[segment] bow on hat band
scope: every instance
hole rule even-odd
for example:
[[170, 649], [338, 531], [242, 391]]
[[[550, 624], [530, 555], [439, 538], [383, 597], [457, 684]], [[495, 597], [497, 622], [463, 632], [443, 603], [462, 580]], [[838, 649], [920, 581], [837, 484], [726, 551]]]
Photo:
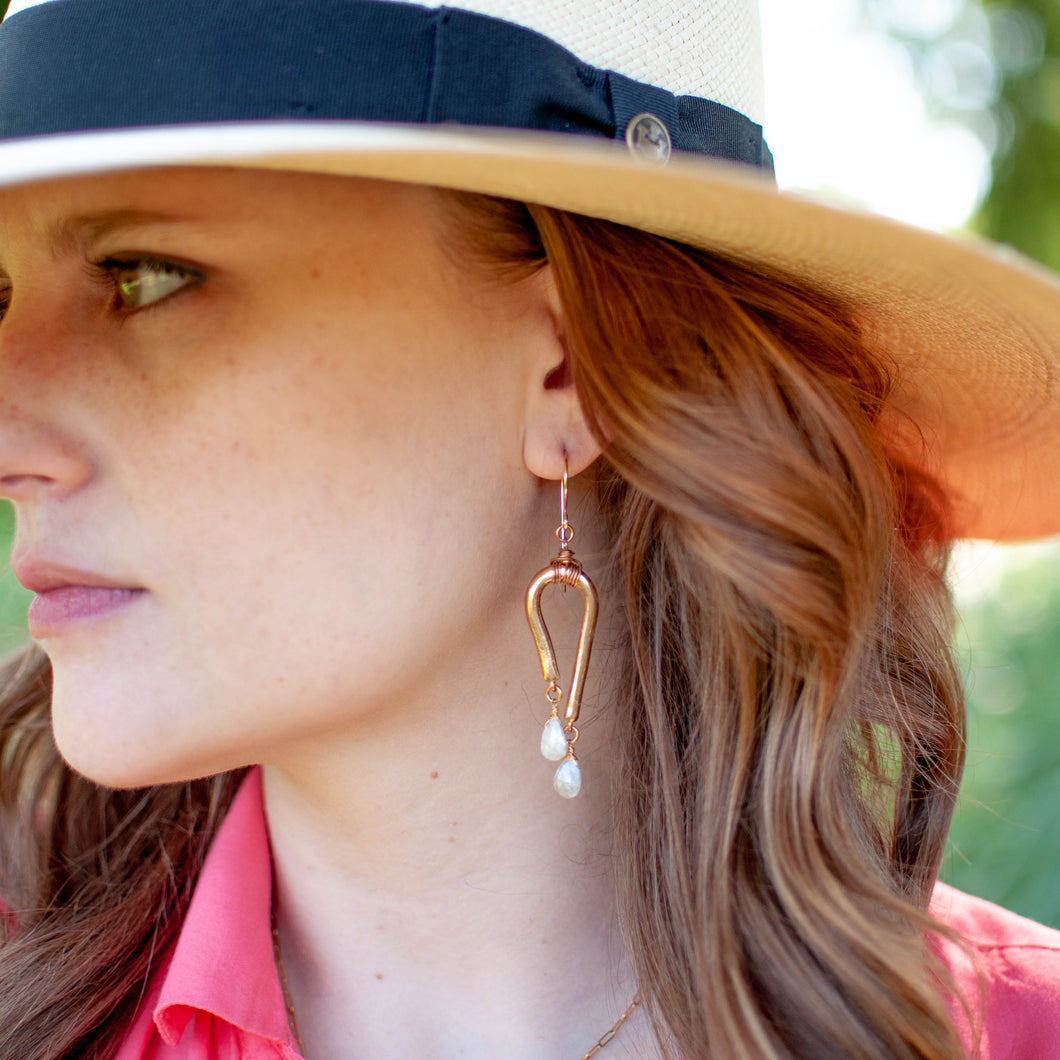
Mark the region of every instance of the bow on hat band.
[[0, 26], [0, 139], [107, 129], [231, 121], [333, 120], [476, 126], [572, 133], [627, 141], [634, 152], [664, 159], [672, 149], [748, 164], [772, 174], [772, 159], [759, 125], [733, 109], [710, 100], [670, 92], [585, 63], [547, 37], [508, 21], [454, 8], [429, 8], [380, 0], [186, 0], [178, 4], [119, 0], [54, 0], [15, 15]]

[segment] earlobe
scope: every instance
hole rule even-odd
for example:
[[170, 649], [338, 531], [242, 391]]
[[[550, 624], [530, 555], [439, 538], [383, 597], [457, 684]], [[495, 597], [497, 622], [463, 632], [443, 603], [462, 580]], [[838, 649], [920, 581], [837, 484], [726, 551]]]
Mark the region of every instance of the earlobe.
[[530, 376], [523, 454], [527, 469], [538, 478], [557, 480], [563, 476], [564, 460], [571, 476], [579, 474], [595, 461], [602, 451], [600, 444], [590, 430], [572, 376], [567, 346], [563, 312], [550, 270], [546, 268], [537, 279], [542, 283], [549, 323], [548, 334]]
[[[527, 468], [537, 477], [550, 480], [558, 480], [562, 477], [565, 465], [572, 477], [582, 473], [598, 458], [602, 451], [600, 444], [592, 434], [578, 405], [577, 414], [567, 417], [565, 424], [550, 430], [528, 431], [524, 443], [524, 458]], [[566, 392], [576, 397], [576, 392], [572, 386]]]

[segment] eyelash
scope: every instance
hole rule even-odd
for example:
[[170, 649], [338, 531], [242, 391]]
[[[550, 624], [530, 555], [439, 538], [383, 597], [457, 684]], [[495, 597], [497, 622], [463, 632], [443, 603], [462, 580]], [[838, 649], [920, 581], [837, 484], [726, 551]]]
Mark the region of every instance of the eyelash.
[[[157, 306], [177, 294], [206, 280], [205, 274], [194, 267], [171, 260], [150, 255], [135, 255], [124, 257], [107, 257], [93, 266], [93, 270], [109, 289], [113, 297], [113, 307], [117, 312], [128, 315]], [[179, 282], [172, 289], [162, 291], [148, 301], [136, 305], [128, 304], [133, 295], [133, 284], [143, 281], [130, 279], [136, 273], [152, 274], [156, 277], [174, 277]], [[122, 273], [131, 276], [129, 280], [122, 280]]]
[[[156, 306], [190, 287], [203, 282], [206, 278], [202, 271], [185, 264], [151, 255], [137, 255], [126, 257], [108, 257], [92, 265], [93, 274], [108, 288], [113, 300], [113, 308], [120, 313], [128, 315]], [[157, 276], [167, 276], [176, 277], [180, 283], [171, 290], [162, 292], [151, 300], [139, 305], [129, 305], [124, 302], [130, 297], [130, 289], [123, 285], [121, 274], [132, 274], [152, 271]], [[12, 287], [0, 288], [0, 322], [4, 319], [12, 300]]]

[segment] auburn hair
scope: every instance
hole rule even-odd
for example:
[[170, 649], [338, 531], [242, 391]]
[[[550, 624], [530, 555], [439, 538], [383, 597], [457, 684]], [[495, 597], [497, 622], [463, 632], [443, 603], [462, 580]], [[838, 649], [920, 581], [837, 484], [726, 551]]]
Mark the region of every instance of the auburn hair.
[[[957, 1058], [964, 1054], [948, 1013], [952, 985], [933, 953], [927, 903], [941, 860], [963, 759], [963, 700], [951, 646], [951, 610], [943, 576], [948, 539], [944, 498], [930, 479], [889, 451], [879, 422], [892, 386], [892, 371], [865, 349], [850, 311], [799, 283], [645, 232], [557, 210], [444, 191], [455, 254], [514, 282], [548, 265], [563, 306], [571, 376], [604, 453], [598, 472], [599, 501], [612, 544], [609, 584], [624, 609], [616, 731], [624, 735], [612, 795], [621, 925], [662, 1050], [685, 1060], [736, 1058]], [[50, 737], [48, 663], [33, 650], [8, 668], [0, 708], [0, 893], [6, 906], [0, 960], [0, 1055], [30, 1060], [103, 1059], [113, 1053], [182, 922], [202, 861], [238, 785], [239, 775], [137, 791], [103, 790], [65, 767]]]

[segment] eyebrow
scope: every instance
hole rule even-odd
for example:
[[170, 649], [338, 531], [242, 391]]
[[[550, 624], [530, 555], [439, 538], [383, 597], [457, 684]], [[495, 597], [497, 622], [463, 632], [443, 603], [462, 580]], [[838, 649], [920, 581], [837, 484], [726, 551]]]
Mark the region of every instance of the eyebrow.
[[191, 220], [185, 216], [160, 212], [122, 209], [67, 216], [63, 218], [50, 227], [47, 240], [56, 252], [70, 251], [81, 246], [89, 245], [114, 232], [160, 224], [172, 224]]

